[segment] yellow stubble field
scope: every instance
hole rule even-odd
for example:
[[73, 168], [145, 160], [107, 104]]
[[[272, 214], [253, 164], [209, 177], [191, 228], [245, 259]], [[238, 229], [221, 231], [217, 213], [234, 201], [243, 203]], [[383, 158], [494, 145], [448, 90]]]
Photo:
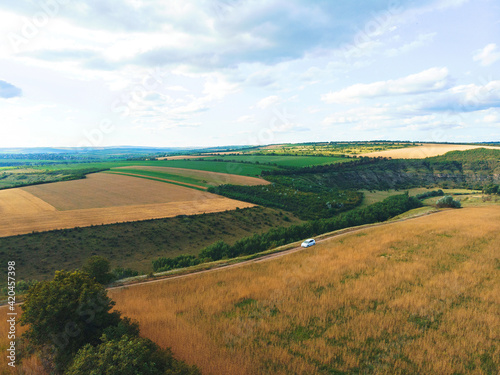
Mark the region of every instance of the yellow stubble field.
[[116, 308], [128, 316], [138, 320], [143, 334], [163, 346], [171, 347], [176, 355], [190, 363], [198, 365], [204, 374], [316, 374], [330, 373], [417, 374], [497, 374], [500, 367], [500, 249], [500, 207], [492, 206], [445, 211], [419, 218], [366, 229], [361, 232], [342, 235], [302, 251], [265, 262], [168, 281], [112, 290], [108, 293], [117, 303]]
[[229, 210], [255, 206], [251, 204], [222, 197], [209, 193], [172, 184], [127, 176], [100, 173], [90, 175], [85, 179], [4, 190], [0, 191], [0, 237], [42, 231], [132, 221], [196, 214]]
[[447, 144], [422, 144], [422, 145], [397, 149], [359, 154], [359, 156], [376, 157], [386, 157], [396, 159], [419, 159], [436, 156], [443, 155], [448, 152], [453, 151], [462, 151], [480, 148], [495, 149], [500, 149], [500, 147], [488, 146], [465, 145]]

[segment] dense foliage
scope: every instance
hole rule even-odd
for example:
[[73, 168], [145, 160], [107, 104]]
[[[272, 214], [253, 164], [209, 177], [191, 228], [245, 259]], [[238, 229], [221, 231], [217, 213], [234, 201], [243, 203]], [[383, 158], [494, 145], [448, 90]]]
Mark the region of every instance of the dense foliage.
[[487, 194], [499, 194], [500, 196], [500, 185], [496, 184], [488, 184], [490, 185], [485, 186], [483, 190], [484, 193]]
[[421, 200], [432, 197], [440, 196], [444, 196], [444, 192], [440, 189], [438, 190], [437, 190], [426, 192], [419, 194], [416, 195], [416, 198]]
[[174, 258], [165, 257], [161, 257], [157, 259], [152, 261], [153, 267], [154, 272], [161, 272], [170, 270], [180, 268], [188, 267], [196, 265], [200, 263], [199, 259], [195, 256], [191, 255], [181, 255]]
[[110, 270], [111, 268], [109, 260], [107, 258], [100, 256], [96, 255], [89, 258], [82, 267], [82, 271], [89, 275], [89, 277], [93, 279], [99, 283], [105, 285], [112, 281], [114, 277]]
[[170, 351], [161, 349], [152, 341], [139, 337], [139, 325], [127, 318], [121, 318], [119, 312], [110, 312], [115, 303], [108, 297], [105, 288], [84, 272], [78, 271], [72, 273], [57, 271], [53, 280], [38, 283], [31, 288], [22, 307], [23, 313], [21, 320], [21, 325], [29, 325], [28, 330], [21, 336], [26, 354], [35, 353], [42, 354], [47, 372], [55, 374], [76, 375], [127, 375], [146, 374], [157, 375], [192, 375], [199, 374], [198, 370], [174, 359]]
[[461, 205], [460, 201], [456, 200], [454, 200], [452, 196], [448, 195], [441, 198], [436, 202], [436, 206], [440, 208], [459, 208], [462, 206]]
[[352, 191], [341, 191], [337, 189], [332, 189], [319, 185], [313, 184], [300, 190], [295, 188], [284, 186], [280, 184], [274, 184], [270, 185], [249, 186], [227, 185], [222, 185], [210, 188], [209, 191], [218, 194], [234, 199], [245, 201], [269, 207], [281, 209], [292, 212], [300, 218], [306, 220], [330, 217], [336, 213], [354, 208], [361, 203], [363, 197], [361, 193]]
[[116, 340], [111, 340], [105, 335], [103, 335], [101, 344], [94, 346], [88, 344], [79, 351], [72, 364], [64, 375], [160, 375], [172, 375], [177, 374], [192, 375], [199, 374], [199, 371], [173, 359], [170, 351], [164, 350], [160, 350], [157, 345], [148, 339], [135, 336], [131, 336], [125, 335]]
[[57, 372], [65, 368], [79, 349], [89, 343], [94, 345], [99, 343], [99, 339], [105, 328], [118, 324], [120, 320], [119, 312], [111, 312], [114, 302], [108, 297], [103, 286], [81, 271], [70, 273], [63, 271], [57, 271], [52, 281], [41, 282], [31, 287], [22, 306], [23, 312], [20, 321], [22, 325], [30, 325], [22, 337], [28, 342], [28, 351], [34, 350], [47, 352], [52, 356]]
[[500, 150], [475, 149], [475, 150], [451, 152], [443, 156], [424, 159], [392, 160], [383, 159], [363, 158], [347, 163], [309, 167], [292, 170], [284, 170], [264, 172], [266, 180], [297, 189], [312, 185], [318, 185], [328, 186], [340, 189], [367, 189], [372, 190], [405, 189], [424, 186], [439, 186], [445, 188], [455, 187], [481, 189], [485, 185], [500, 182]]

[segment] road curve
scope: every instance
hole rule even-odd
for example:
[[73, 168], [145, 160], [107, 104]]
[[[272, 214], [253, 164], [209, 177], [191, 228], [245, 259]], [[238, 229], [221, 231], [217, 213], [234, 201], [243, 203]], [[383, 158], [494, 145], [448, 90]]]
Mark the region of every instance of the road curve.
[[[307, 250], [309, 248], [302, 248], [301, 245], [293, 248], [279, 252], [274, 253], [261, 256], [261, 257], [232, 264], [224, 265], [206, 270], [197, 271], [190, 273], [175, 276], [168, 276], [161, 278], [112, 287], [105, 288], [111, 290], [134, 287], [150, 283], [167, 282], [170, 280], [185, 278], [210, 272], [214, 272], [261, 262], [267, 261], [303, 250]], [[387, 221], [359, 227], [347, 228], [329, 236], [322, 238], [316, 240], [316, 243], [324, 242], [333, 238], [339, 237], [358, 232], [375, 227], [385, 225], [389, 225], [403, 221], [418, 219], [441, 211], [431, 211], [416, 216], [392, 221]]]

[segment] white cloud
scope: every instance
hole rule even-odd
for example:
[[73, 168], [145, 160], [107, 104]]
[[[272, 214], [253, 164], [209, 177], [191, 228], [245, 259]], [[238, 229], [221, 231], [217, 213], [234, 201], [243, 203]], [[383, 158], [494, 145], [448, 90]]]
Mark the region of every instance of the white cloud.
[[494, 63], [500, 59], [500, 52], [497, 47], [496, 43], [491, 43], [486, 46], [482, 49], [476, 52], [473, 58], [474, 61], [478, 61], [482, 66], [488, 66]]
[[265, 109], [273, 105], [275, 105], [281, 102], [281, 98], [278, 96], [274, 95], [261, 99], [256, 105], [256, 107], [260, 109]]
[[244, 116], [240, 116], [236, 121], [236, 122], [241, 123], [251, 123], [256, 121], [254, 120], [256, 120], [254, 115], [242, 115]]
[[465, 85], [459, 85], [451, 88], [440, 94], [437, 98], [433, 98], [420, 107], [421, 109], [429, 111], [437, 111], [441, 112], [445, 111], [460, 112], [473, 112], [480, 111], [491, 108], [500, 108], [500, 80], [494, 80], [482, 85], [471, 84]]
[[409, 94], [417, 94], [426, 92], [439, 91], [448, 87], [450, 80], [449, 73], [447, 68], [432, 68], [422, 72], [394, 80], [380, 81], [368, 84], [356, 84], [343, 89], [339, 91], [329, 93], [322, 96], [322, 100], [328, 103], [344, 103], [357, 102], [362, 98], [369, 98], [387, 96]]
[[415, 49], [426, 45], [430, 43], [434, 40], [436, 33], [429, 33], [425, 34], [421, 34], [414, 40], [410, 42], [404, 44], [398, 47], [389, 49], [386, 51], [386, 55], [390, 57], [395, 57], [401, 54], [410, 52]]

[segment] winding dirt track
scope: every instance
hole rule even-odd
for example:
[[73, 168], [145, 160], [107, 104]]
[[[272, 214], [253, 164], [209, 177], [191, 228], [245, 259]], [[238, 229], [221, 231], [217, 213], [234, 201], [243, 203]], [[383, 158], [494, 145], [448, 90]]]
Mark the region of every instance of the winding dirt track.
[[[302, 250], [307, 251], [308, 248], [302, 248], [301, 246], [297, 246], [290, 249], [266, 255], [253, 259], [234, 264], [222, 265], [218, 267], [210, 269], [174, 276], [167, 276], [158, 278], [158, 279], [139, 282], [106, 288], [109, 290], [119, 289], [142, 285], [150, 283], [165, 282], [171, 280], [184, 278], [210, 272], [214, 272], [243, 266], [255, 263], [264, 262], [297, 252]], [[315, 240], [317, 244], [331, 239], [366, 230], [372, 228], [384, 225], [391, 225], [399, 222], [418, 219], [441, 211], [435, 211], [433, 212], [428, 212], [415, 216], [389, 222], [384, 222], [361, 226], [359, 227], [348, 228], [334, 232], [330, 236], [329, 234], [321, 235], [319, 239]]]

